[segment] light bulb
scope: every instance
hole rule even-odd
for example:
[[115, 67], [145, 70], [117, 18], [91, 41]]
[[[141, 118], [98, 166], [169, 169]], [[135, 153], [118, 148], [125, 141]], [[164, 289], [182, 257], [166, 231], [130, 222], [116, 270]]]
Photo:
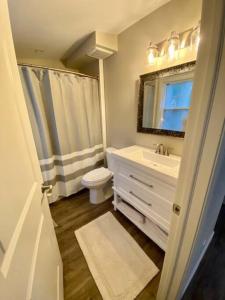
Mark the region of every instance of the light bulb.
[[171, 41], [171, 44], [169, 46], [168, 51], [170, 59], [173, 59], [175, 55], [175, 46]]
[[195, 44], [196, 49], [197, 51], [200, 43], [200, 36], [198, 35], [196, 39], [196, 46]]
[[173, 31], [171, 34], [170, 38], [168, 40], [169, 45], [168, 48], [168, 54], [170, 59], [174, 59], [175, 55], [175, 51], [178, 50], [179, 42], [179, 34]]
[[155, 58], [153, 51], [149, 51], [148, 58], [149, 65], [150, 64], [154, 64]]
[[158, 49], [156, 45], [150, 42], [149, 45], [147, 52], [147, 56], [148, 62], [150, 65], [154, 64], [155, 60], [158, 55]]
[[200, 41], [200, 21], [197, 26], [194, 27], [191, 35], [191, 46], [193, 49], [194, 47], [197, 52], [198, 50], [198, 49]]
[[180, 45], [180, 49], [181, 49], [185, 48], [186, 42], [186, 41], [187, 40], [183, 39]]

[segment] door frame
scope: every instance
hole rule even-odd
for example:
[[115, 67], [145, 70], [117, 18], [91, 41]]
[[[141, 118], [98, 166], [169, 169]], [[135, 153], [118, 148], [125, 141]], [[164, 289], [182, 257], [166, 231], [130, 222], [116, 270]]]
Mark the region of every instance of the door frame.
[[[179, 180], [178, 181], [175, 201], [181, 208], [180, 215], [173, 214], [171, 225], [171, 234], [169, 235], [168, 248], [166, 252], [157, 298], [158, 300], [167, 299], [179, 299], [184, 291], [181, 291], [182, 287], [186, 285], [183, 281], [185, 274], [187, 270], [194, 246], [197, 242], [197, 238], [202, 218], [203, 218], [207, 201], [207, 194], [214, 172], [214, 168], [217, 157], [220, 144], [220, 139], [223, 128], [223, 118], [221, 108], [215, 107], [214, 103], [219, 101], [218, 97], [225, 99], [224, 91], [219, 84], [222, 75], [225, 82], [224, 74], [221, 72], [224, 63], [225, 21], [225, 4], [223, 0], [211, 1], [203, 0], [201, 27], [201, 41], [198, 54], [194, 80], [192, 106], [190, 111], [184, 143], [183, 157], [185, 157], [181, 163]], [[214, 113], [217, 108], [218, 121]], [[214, 129], [212, 133], [212, 121]]]

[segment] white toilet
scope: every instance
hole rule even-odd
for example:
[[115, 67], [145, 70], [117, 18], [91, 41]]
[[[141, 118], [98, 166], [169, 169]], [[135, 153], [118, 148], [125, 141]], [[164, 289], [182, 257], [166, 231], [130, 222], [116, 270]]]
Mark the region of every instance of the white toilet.
[[84, 186], [90, 190], [90, 202], [93, 204], [98, 204], [103, 202], [112, 196], [113, 194], [111, 179], [113, 175], [113, 160], [110, 154], [116, 150], [115, 148], [107, 148], [106, 151], [106, 156], [108, 167], [107, 169], [103, 167], [95, 169], [89, 172], [84, 175], [81, 182], [82, 182], [83, 186]]

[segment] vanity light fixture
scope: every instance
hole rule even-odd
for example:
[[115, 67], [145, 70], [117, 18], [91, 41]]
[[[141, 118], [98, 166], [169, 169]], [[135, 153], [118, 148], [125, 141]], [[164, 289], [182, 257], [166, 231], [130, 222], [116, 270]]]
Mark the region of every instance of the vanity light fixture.
[[177, 32], [173, 31], [172, 33], [171, 31], [171, 35], [169, 39], [168, 40], [168, 54], [171, 60], [172, 59], [175, 57], [175, 51], [178, 50], [179, 46], [179, 34]]
[[177, 59], [181, 59], [186, 55], [191, 57], [195, 55], [198, 50], [200, 39], [200, 20], [196, 26], [185, 31], [179, 33], [175, 31], [172, 31], [170, 37], [156, 44], [150, 41], [147, 51], [147, 60], [149, 65], [161, 65], [164, 61], [169, 60], [173, 61]]
[[200, 21], [197, 26], [194, 27], [192, 32], [191, 35], [191, 47], [193, 48], [195, 47], [197, 51], [199, 46], [200, 40]]
[[154, 64], [155, 60], [155, 59], [158, 55], [158, 49], [157, 45], [153, 44], [154, 43], [150, 42], [147, 50], [147, 54], [148, 62], [150, 65]]

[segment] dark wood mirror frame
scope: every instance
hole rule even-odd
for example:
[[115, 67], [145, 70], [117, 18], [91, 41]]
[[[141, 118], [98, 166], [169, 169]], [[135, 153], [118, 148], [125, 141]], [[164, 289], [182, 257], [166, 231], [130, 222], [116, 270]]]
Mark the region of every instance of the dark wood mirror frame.
[[145, 81], [151, 81], [157, 78], [161, 75], [161, 76], [165, 73], [171, 73], [171, 75], [179, 74], [180, 73], [184, 70], [193, 69], [196, 63], [196, 61], [192, 61], [187, 63], [178, 65], [168, 68], [159, 70], [159, 71], [154, 72], [141, 75], [140, 76], [140, 80], [139, 97], [138, 106], [137, 127], [137, 132], [152, 134], [163, 135], [177, 137], [183, 138], [186, 132], [161, 129], [153, 128], [146, 128], [142, 126], [143, 122], [143, 118], [144, 92], [144, 85]]

